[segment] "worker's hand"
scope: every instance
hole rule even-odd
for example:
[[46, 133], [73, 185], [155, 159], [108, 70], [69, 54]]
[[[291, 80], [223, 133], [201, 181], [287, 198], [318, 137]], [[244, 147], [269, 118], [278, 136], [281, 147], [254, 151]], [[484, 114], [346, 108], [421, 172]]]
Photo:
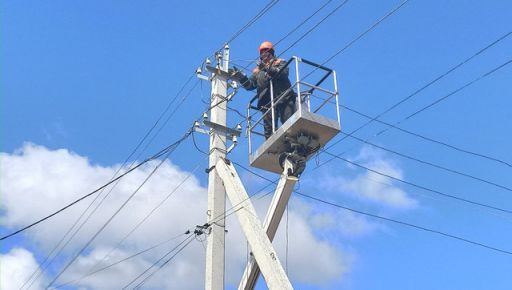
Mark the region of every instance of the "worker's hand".
[[240, 81], [242, 79], [247, 78], [245, 74], [246, 73], [244, 73], [236, 67], [234, 65], [233, 70], [233, 71], [231, 75], [231, 78], [235, 80]]
[[249, 79], [248, 78], [245, 73], [240, 70], [236, 67], [234, 65], [233, 70], [231, 77], [232, 79], [238, 82], [243, 86], [245, 87], [248, 86]]
[[280, 70], [278, 66], [277, 66], [272, 65], [268, 67], [266, 71], [267, 71], [268, 74], [272, 77], [273, 77], [278, 74], [279, 70]]

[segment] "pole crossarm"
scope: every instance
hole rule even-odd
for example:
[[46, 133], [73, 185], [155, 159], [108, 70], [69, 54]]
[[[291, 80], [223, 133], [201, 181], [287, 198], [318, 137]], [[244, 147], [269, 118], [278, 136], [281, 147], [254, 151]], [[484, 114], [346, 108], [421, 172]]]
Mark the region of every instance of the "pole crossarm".
[[[292, 167], [290, 160], [285, 160], [285, 167], [279, 181], [269, 208], [267, 212], [264, 224], [264, 229], [270, 241], [273, 241], [279, 225], [289, 200], [291, 194], [298, 179], [297, 177], [288, 175], [288, 169]], [[252, 290], [255, 286], [260, 273], [260, 269], [255, 259], [252, 256], [246, 267], [238, 288], [240, 290]]]
[[[236, 211], [237, 216], [247, 240], [252, 250], [253, 255], [259, 267], [269, 289], [274, 290], [282, 290], [293, 289], [291, 284], [279, 260], [271, 242], [260, 222], [257, 216], [256, 212], [242, 183], [232, 163], [225, 159], [218, 161], [216, 165], [216, 172], [222, 180], [228, 197], [230, 201], [233, 205], [240, 204], [244, 204], [243, 210]], [[272, 219], [270, 219], [268, 229], [272, 223]]]

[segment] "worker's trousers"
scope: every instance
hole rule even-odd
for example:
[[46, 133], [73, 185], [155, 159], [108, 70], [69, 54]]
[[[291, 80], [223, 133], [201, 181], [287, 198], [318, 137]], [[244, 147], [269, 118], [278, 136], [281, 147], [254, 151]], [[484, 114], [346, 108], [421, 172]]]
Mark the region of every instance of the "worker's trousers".
[[[295, 102], [295, 98], [291, 97], [278, 103], [274, 108], [274, 126], [277, 131], [279, 123], [278, 120], [283, 124], [291, 117], [296, 110]], [[272, 113], [268, 107], [263, 107], [259, 109], [264, 115], [268, 110], [268, 113], [264, 116], [263, 120], [264, 130], [265, 139], [267, 139], [273, 134], [272, 121]]]

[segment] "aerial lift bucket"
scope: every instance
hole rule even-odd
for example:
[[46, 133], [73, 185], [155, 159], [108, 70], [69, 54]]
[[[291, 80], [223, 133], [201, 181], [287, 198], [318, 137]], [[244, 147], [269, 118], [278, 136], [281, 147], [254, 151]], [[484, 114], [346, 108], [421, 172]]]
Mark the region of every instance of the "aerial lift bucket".
[[[278, 128], [274, 126], [277, 115], [275, 105], [288, 91], [278, 96], [273, 96], [273, 85], [271, 80], [270, 87], [271, 104], [269, 109], [263, 112], [261, 117], [253, 122], [253, 116], [260, 110], [253, 104], [258, 98], [258, 95], [252, 99], [247, 110], [247, 134], [249, 142], [249, 160], [251, 166], [279, 174], [283, 172], [285, 158], [291, 158], [295, 161], [303, 164], [340, 132], [339, 94], [335, 71], [322, 65], [294, 56], [287, 61], [286, 65], [290, 70], [290, 75], [294, 72], [295, 78], [294, 82], [289, 90], [293, 90], [296, 97], [295, 101], [296, 111], [287, 121]], [[266, 115], [270, 115], [272, 119], [272, 134], [266, 141], [262, 132], [263, 122]], [[302, 172], [303, 167], [298, 169], [297, 175]]]

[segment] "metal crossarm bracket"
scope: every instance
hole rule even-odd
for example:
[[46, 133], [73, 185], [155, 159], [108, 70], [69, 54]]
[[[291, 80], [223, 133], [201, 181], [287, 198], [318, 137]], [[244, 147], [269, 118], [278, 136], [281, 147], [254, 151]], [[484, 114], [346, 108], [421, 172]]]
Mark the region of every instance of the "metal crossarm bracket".
[[225, 160], [219, 160], [216, 165], [216, 172], [223, 182], [227, 195], [233, 206], [243, 205], [243, 210], [236, 211], [237, 216], [247, 240], [252, 249], [253, 255], [261, 271], [269, 289], [274, 290], [280, 290], [293, 289], [291, 284], [278, 258], [270, 240], [260, 222], [257, 216], [256, 212], [242, 183], [233, 165]]
[[217, 133], [223, 134], [226, 136], [234, 136], [238, 137], [241, 135], [241, 131], [239, 130], [233, 129], [219, 124], [206, 120], [204, 120], [203, 123], [204, 125], [217, 131]]
[[210, 65], [206, 65], [206, 69], [210, 72], [215, 74], [227, 80], [228, 79], [230, 78], [233, 72], [232, 68], [227, 70], [229, 71], [225, 71], [218, 68]]

